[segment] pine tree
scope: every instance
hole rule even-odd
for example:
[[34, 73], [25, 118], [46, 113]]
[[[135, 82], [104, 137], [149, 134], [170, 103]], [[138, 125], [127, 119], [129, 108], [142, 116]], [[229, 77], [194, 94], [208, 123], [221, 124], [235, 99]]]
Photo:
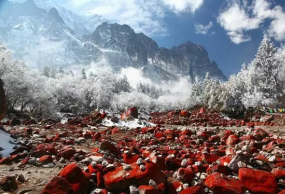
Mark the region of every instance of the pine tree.
[[59, 73], [62, 74], [64, 74], [64, 71], [62, 65], [59, 69]]
[[83, 79], [87, 79], [86, 72], [85, 74], [85, 70], [86, 69], [82, 68], [81, 77]]
[[245, 95], [245, 100], [249, 100], [253, 106], [264, 105], [274, 105], [278, 104], [278, 99], [282, 93], [280, 84], [278, 80], [281, 63], [279, 59], [276, 56], [277, 49], [271, 41], [271, 39], [265, 34], [257, 52], [256, 57], [253, 61], [248, 68], [248, 80], [245, 76], [245, 83], [247, 91]]
[[47, 77], [50, 77], [50, 71], [51, 71], [50, 67], [46, 66], [45, 66], [43, 70], [43, 75]]

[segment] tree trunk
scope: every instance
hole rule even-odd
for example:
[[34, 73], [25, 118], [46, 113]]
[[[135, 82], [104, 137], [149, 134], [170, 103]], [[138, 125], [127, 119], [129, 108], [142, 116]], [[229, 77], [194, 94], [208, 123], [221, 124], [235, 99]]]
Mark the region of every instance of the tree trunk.
[[4, 90], [3, 85], [3, 83], [1, 79], [0, 80], [0, 119], [1, 121], [4, 117], [5, 119], [7, 109], [6, 108], [6, 99]]

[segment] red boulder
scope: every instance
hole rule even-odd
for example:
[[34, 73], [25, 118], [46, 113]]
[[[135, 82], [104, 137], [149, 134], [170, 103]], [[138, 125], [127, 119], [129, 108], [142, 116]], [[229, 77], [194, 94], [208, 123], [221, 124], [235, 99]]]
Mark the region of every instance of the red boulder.
[[73, 190], [74, 194], [79, 194], [87, 192], [87, 191], [89, 188], [89, 179], [75, 163], [72, 163], [68, 165], [60, 172], [59, 176], [66, 179], [70, 184], [71, 189]]
[[277, 193], [278, 190], [277, 183], [275, 176], [272, 173], [264, 171], [259, 170], [255, 170], [247, 168], [242, 168], [240, 169], [239, 170], [239, 179], [250, 192], [255, 193], [272, 194]]
[[152, 163], [146, 163], [146, 169], [143, 171], [140, 170], [140, 166], [135, 163], [134, 163], [130, 165], [131, 169], [127, 171], [124, 170], [122, 166], [117, 167], [114, 171], [108, 172], [108, 173], [104, 175], [105, 188], [109, 191], [114, 192], [123, 191], [128, 189], [130, 185], [138, 185], [136, 186], [144, 185], [148, 185], [150, 179], [154, 180], [157, 184], [164, 183], [165, 185], [166, 181], [166, 176], [162, 173], [160, 169], [156, 164]]
[[227, 176], [220, 174], [222, 173], [213, 173], [207, 177], [204, 184], [205, 184], [205, 186], [212, 190], [214, 193], [233, 194], [242, 194], [245, 192], [245, 188], [242, 183], [238, 180], [231, 178], [225, 177]]
[[185, 189], [181, 192], [179, 193], [182, 194], [206, 194], [203, 187], [199, 186], [193, 186], [195, 187], [190, 187], [186, 189]]
[[69, 194], [70, 189], [70, 185], [69, 182], [65, 179], [57, 176], [50, 180], [48, 184], [47, 184], [42, 192], [42, 194]]

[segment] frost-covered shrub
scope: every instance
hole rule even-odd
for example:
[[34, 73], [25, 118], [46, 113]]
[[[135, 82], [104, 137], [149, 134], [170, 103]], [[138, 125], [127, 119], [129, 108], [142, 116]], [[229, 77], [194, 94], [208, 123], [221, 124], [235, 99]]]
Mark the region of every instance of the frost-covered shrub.
[[122, 92], [118, 94], [115, 94], [111, 104], [111, 108], [114, 110], [119, 111], [125, 110], [127, 106], [128, 107], [132, 107], [134, 106], [136, 107], [140, 107], [146, 110], [152, 110], [154, 107], [154, 103], [153, 99], [146, 95], [147, 94], [140, 93], [136, 90], [128, 93], [126, 92]]

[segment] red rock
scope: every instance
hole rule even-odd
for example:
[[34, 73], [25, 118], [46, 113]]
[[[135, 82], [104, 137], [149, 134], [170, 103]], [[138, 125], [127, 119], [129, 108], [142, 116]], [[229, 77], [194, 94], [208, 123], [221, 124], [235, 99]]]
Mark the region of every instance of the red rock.
[[225, 166], [227, 164], [228, 165], [232, 159], [233, 157], [233, 155], [228, 155], [221, 157], [219, 160], [221, 165]]
[[201, 108], [199, 112], [200, 114], [204, 114], [206, 110], [205, 108]]
[[100, 118], [103, 120], [107, 115], [105, 111], [101, 114]]
[[190, 187], [186, 189], [185, 189], [181, 192], [179, 193], [182, 194], [206, 194], [203, 187], [199, 186], [193, 186], [195, 187]]
[[91, 133], [87, 132], [85, 132], [84, 134], [83, 132], [83, 137], [86, 139], [90, 139], [92, 137]]
[[224, 178], [221, 173], [214, 173], [208, 176], [207, 177], [204, 183], [206, 187], [207, 187], [210, 189], [215, 193], [220, 194], [242, 194], [245, 192], [245, 188], [242, 183], [238, 180], [231, 178], [229, 178], [224, 175]]
[[74, 148], [69, 148], [61, 150], [58, 154], [59, 156], [69, 160], [73, 157], [76, 152]]
[[259, 128], [257, 129], [255, 129], [254, 132], [254, 136], [256, 137], [260, 140], [268, 135], [263, 129]]
[[39, 158], [45, 155], [49, 155], [51, 153], [42, 150], [38, 150], [36, 151], [35, 151], [30, 154], [32, 158], [33, 157]]
[[211, 143], [220, 142], [221, 138], [220, 136], [216, 135], [211, 137], [210, 136], [209, 140]]
[[226, 166], [220, 165], [216, 165], [210, 168], [208, 168], [206, 172], [209, 174], [211, 174], [215, 172], [218, 172], [226, 175], [230, 175], [232, 174], [230, 169]]
[[285, 179], [285, 170], [283, 169], [278, 169], [276, 168], [272, 170], [272, 173], [279, 179]]
[[[50, 153], [47, 155], [56, 155], [57, 153], [56, 149], [55, 148], [52, 144], [39, 144], [36, 148], [36, 150], [40, 151], [44, 151]], [[39, 157], [41, 157], [40, 155]]]
[[165, 159], [162, 157], [156, 155], [156, 153], [152, 152], [154, 153], [151, 153], [148, 157], [150, 161], [156, 164], [157, 164], [157, 165], [161, 170], [165, 170], [166, 168]]
[[121, 115], [121, 120], [128, 120], [132, 118], [138, 118], [138, 109], [135, 107], [131, 107], [133, 108], [128, 109], [126, 112]]
[[159, 190], [156, 188], [151, 186], [145, 185], [141, 185], [138, 189], [140, 194], [160, 194]]
[[70, 184], [70, 186], [74, 193], [77, 194], [86, 193], [89, 188], [89, 180], [87, 176], [82, 171], [75, 163], [72, 163], [68, 165], [63, 169], [62, 169], [59, 175], [61, 177], [66, 179]]
[[117, 128], [112, 129], [112, 130], [111, 134], [115, 134], [120, 132], [119, 128], [115, 127]]
[[217, 161], [220, 157], [219, 155], [209, 154], [203, 154], [202, 159], [205, 163], [210, 164]]
[[234, 145], [238, 143], [239, 141], [239, 137], [235, 135], [231, 135], [227, 138], [226, 143], [226, 144], [230, 146], [230, 145]]
[[122, 191], [128, 189], [130, 185], [138, 185], [136, 186], [144, 185], [148, 185], [150, 179], [154, 180], [157, 184], [164, 183], [165, 185], [166, 181], [166, 177], [165, 176], [157, 165], [153, 163], [146, 163], [146, 169], [145, 171], [141, 171], [139, 166], [135, 163], [134, 163], [132, 164], [131, 165], [131, 170], [127, 171], [124, 171], [122, 166], [117, 167], [114, 171], [108, 172], [108, 173], [104, 175], [105, 188], [109, 191], [114, 192]]
[[97, 172], [96, 176], [97, 180], [97, 186], [98, 188], [102, 188], [104, 185], [104, 180], [103, 176], [101, 172]]
[[172, 177], [169, 177], [167, 180], [167, 190], [168, 194], [177, 194], [176, 190], [181, 186], [184, 184], [180, 181]]
[[129, 164], [134, 163], [139, 159], [139, 155], [135, 154], [136, 155], [130, 154], [123, 154], [123, 159], [126, 164]]
[[180, 180], [184, 183], [186, 183], [191, 184], [191, 183], [195, 176], [194, 172], [190, 169], [186, 168], [179, 168], [177, 174], [178, 179]]
[[12, 159], [9, 157], [5, 157], [1, 159], [0, 160], [0, 165], [4, 165], [3, 164], [7, 165], [11, 165], [12, 163]]
[[247, 168], [242, 168], [240, 169], [239, 170], [239, 179], [250, 192], [255, 193], [272, 194], [277, 193], [278, 190], [277, 183], [275, 176], [272, 173], [264, 171], [259, 170], [255, 170]]
[[163, 137], [164, 137], [163, 133], [159, 132], [157, 132], [156, 134], [155, 132], [155, 137], [158, 139], [162, 138]]
[[0, 188], [1, 188], [5, 191], [14, 191], [18, 189], [18, 187], [15, 177], [11, 176], [7, 176], [3, 178], [2, 178], [0, 182]]
[[42, 190], [42, 194], [69, 194], [70, 190], [70, 186], [69, 182], [65, 179], [61, 177], [55, 176], [57, 177], [52, 178], [49, 182], [45, 187], [43, 191]]
[[42, 156], [39, 160], [40, 163], [44, 165], [45, 164], [47, 164], [53, 162], [53, 160], [51, 156], [49, 155], [44, 155], [46, 156]]
[[209, 165], [208, 164], [205, 164], [201, 165], [198, 166], [194, 165], [191, 166], [192, 170], [196, 173], [206, 172], [207, 168], [208, 170]]
[[116, 156], [120, 155], [119, 154], [119, 151], [118, 150], [112, 143], [105, 141], [101, 143], [100, 148], [101, 150], [105, 151], [109, 150], [108, 151]]
[[161, 193], [165, 194], [167, 190], [166, 189], [166, 185], [163, 183], [161, 183], [157, 185], [157, 187], [159, 191], [159, 193]]
[[11, 159], [13, 162], [16, 161], [23, 159], [28, 155], [24, 153], [20, 153], [20, 154], [13, 155], [12, 154]]
[[97, 165], [93, 167], [90, 163], [88, 166], [89, 173], [92, 174], [93, 173], [97, 173], [98, 171], [102, 171], [103, 170], [103, 166], [102, 166], [98, 164], [95, 164]]
[[184, 117], [189, 117], [190, 115], [190, 113], [188, 111], [184, 110], [182, 110], [179, 114], [179, 116]]

